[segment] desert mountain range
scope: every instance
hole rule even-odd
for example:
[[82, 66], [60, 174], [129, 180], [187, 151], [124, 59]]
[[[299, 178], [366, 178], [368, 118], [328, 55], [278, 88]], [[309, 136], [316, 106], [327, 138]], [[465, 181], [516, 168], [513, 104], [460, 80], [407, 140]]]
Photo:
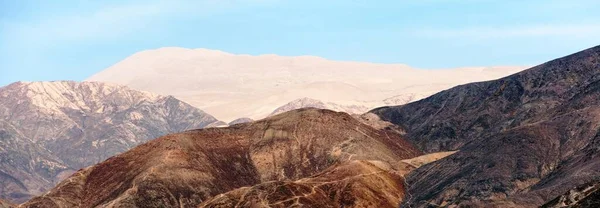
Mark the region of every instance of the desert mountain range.
[[297, 99], [310, 98], [327, 104], [333, 110], [345, 110], [350, 113], [363, 113], [367, 110], [386, 105], [399, 105], [426, 97], [440, 91], [460, 84], [495, 79], [523, 70], [523, 66], [491, 67], [478, 67], [436, 70], [417, 69], [401, 64], [382, 64], [342, 61], [335, 61], [313, 56], [302, 56], [290, 57], [274, 55], [262, 55], [256, 56], [226, 53], [221, 51], [204, 49], [191, 49], [170, 47], [139, 52], [88, 78], [87, 80], [120, 84], [136, 89], [166, 95], [171, 95], [209, 113], [218, 119], [228, 122], [238, 118], [245, 117], [257, 120], [269, 115], [276, 109]]
[[[0, 131], [0, 149], [11, 151], [0, 156], [1, 171], [9, 170], [11, 174], [0, 174], [2, 184], [9, 184], [0, 198], [23, 199], [37, 195], [23, 204], [13, 205], [0, 201], [0, 206], [37, 207], [540, 207], [596, 207], [600, 201], [600, 45], [574, 54], [553, 60], [507, 76], [497, 73], [499, 69], [459, 69], [435, 72], [408, 68], [402, 65], [384, 65], [335, 61], [364, 76], [354, 77], [343, 73], [342, 68], [318, 68], [333, 62], [313, 57], [294, 57], [234, 55], [216, 51], [167, 48], [139, 53], [93, 77], [112, 72], [123, 73], [123, 76], [108, 76], [122, 81], [105, 81], [132, 86], [156, 87], [156, 91], [179, 88], [181, 92], [192, 92], [194, 98], [201, 91], [183, 89], [199, 83], [191, 79], [204, 79], [237, 85], [237, 81], [214, 71], [205, 77], [179, 74], [191, 69], [224, 70], [238, 64], [251, 64], [257, 59], [292, 60], [289, 65], [295, 67], [314, 62], [314, 68], [329, 70], [313, 70], [314, 76], [304, 74], [310, 67], [286, 80], [309, 83], [278, 83], [291, 89], [318, 83], [314, 96], [283, 90], [285, 96], [251, 102], [268, 104], [281, 98], [282, 102], [263, 108], [232, 109], [230, 126], [172, 96], [162, 96], [117, 85], [94, 82], [63, 82], [15, 83], [0, 89], [4, 119]], [[393, 85], [374, 74], [370, 76], [354, 66], [380, 66], [382, 73], [396, 69], [413, 72], [417, 80], [428, 74], [430, 83], [418, 89], [438, 89], [433, 95], [420, 99], [405, 99], [402, 89], [389, 86], [402, 83], [399, 75], [387, 74]], [[481, 82], [449, 84], [440, 92], [434, 73], [459, 75], [469, 79], [491, 73], [499, 78]], [[258, 92], [274, 93], [264, 80], [279, 80], [250, 73], [247, 85]], [[344, 88], [326, 88], [354, 79], [355, 94], [339, 92], [338, 102], [318, 96]], [[344, 108], [379, 103], [410, 102], [402, 105], [380, 106], [362, 114], [349, 115]], [[160, 90], [153, 78], [156, 72], [181, 78], [178, 83], [168, 83]], [[161, 50], [171, 51], [177, 59], [159, 54], [146, 65], [142, 57]], [[243, 90], [224, 87], [213, 95], [236, 92], [249, 97]], [[126, 143], [124, 135], [146, 135], [150, 137]], [[72, 124], [68, 129], [79, 129], [80, 134], [64, 134], [63, 123]], [[362, 91], [370, 91], [358, 104], [343, 99], [361, 96]], [[341, 80], [319, 80], [329, 71]], [[233, 105], [206, 101], [216, 109]], [[60, 180], [59, 184], [47, 191], [39, 188]], [[133, 70], [118, 71], [115, 67], [124, 64]], [[113, 141], [104, 145], [102, 151], [96, 151], [101, 141]], [[120, 134], [132, 129], [145, 129], [131, 134]], [[255, 61], [269, 69], [271, 62]], [[42, 181], [25, 187], [32, 178]], [[72, 164], [92, 166], [75, 169]], [[155, 67], [145, 75], [140, 70]], [[141, 76], [124, 76], [133, 71]], [[181, 50], [190, 52], [189, 56], [180, 55]], [[339, 112], [317, 108], [338, 108]], [[189, 78], [194, 84], [182, 83]], [[182, 59], [194, 64], [181, 64]], [[233, 59], [254, 60], [237, 62]], [[107, 153], [97, 157], [96, 152]], [[259, 71], [260, 67], [248, 68]]]

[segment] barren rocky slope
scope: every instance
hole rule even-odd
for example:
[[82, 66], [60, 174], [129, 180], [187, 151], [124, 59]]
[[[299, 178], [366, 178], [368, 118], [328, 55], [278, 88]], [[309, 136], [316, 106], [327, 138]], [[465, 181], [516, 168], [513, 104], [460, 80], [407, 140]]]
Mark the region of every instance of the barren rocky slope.
[[198, 207], [279, 207], [283, 208], [288, 207], [365, 207], [396, 208], [404, 197], [404, 177], [387, 164], [382, 165], [377, 162], [354, 160], [330, 168], [314, 176], [294, 181], [272, 181], [263, 183], [250, 187], [243, 187], [214, 197], [205, 201]]
[[[454, 152], [444, 152], [442, 153], [434, 153], [404, 160], [394, 165], [373, 160], [351, 160], [331, 167], [322, 172], [312, 176], [293, 181], [270, 181], [249, 187], [243, 187], [211, 198], [202, 203], [199, 207], [321, 207], [388, 207], [392, 208], [397, 207], [405, 196], [406, 183], [403, 177], [420, 165], [426, 164], [447, 156]], [[413, 163], [418, 160], [418, 164]]]
[[[275, 184], [293, 184], [284, 189], [294, 192], [289, 194], [300, 193], [293, 190], [307, 191], [307, 184], [331, 181], [333, 188], [342, 188], [346, 183], [336, 183], [329, 175], [369, 174], [384, 170], [389, 172], [378, 176], [388, 182], [371, 184], [371, 182], [380, 180], [365, 177], [347, 181], [355, 185], [347, 188], [356, 199], [355, 203], [366, 203], [360, 198], [373, 199], [368, 193], [378, 193], [377, 199], [388, 200], [389, 204], [398, 203], [403, 194], [398, 185], [402, 180], [390, 170], [399, 167], [401, 160], [417, 156], [421, 153], [395, 133], [376, 129], [361, 123], [347, 114], [315, 109], [302, 109], [281, 114], [263, 120], [235, 125], [225, 128], [208, 128], [163, 136], [91, 167], [79, 171], [48, 193], [31, 200], [21, 206], [44, 207], [84, 207], [127, 206], [150, 207], [196, 207], [202, 202], [232, 204], [225, 198], [210, 198], [240, 188], [237, 192], [227, 193], [233, 197], [238, 196], [239, 192], [261, 183], [261, 188], [250, 188], [259, 192], [269, 189], [278, 188]], [[335, 191], [326, 196], [332, 202], [321, 202], [336, 204], [340, 196]], [[321, 199], [323, 189], [310, 200]], [[248, 204], [253, 199], [257, 195], [248, 195]], [[376, 189], [371, 185], [382, 185]], [[389, 191], [389, 195], [379, 193]], [[353, 202], [341, 200], [345, 203]]]
[[0, 197], [20, 203], [33, 195], [41, 194], [78, 169], [97, 163], [111, 156], [125, 151], [141, 143], [165, 134], [203, 127], [222, 123], [211, 116], [170, 96], [160, 96], [130, 89], [126, 87], [92, 82], [82, 82], [58, 81], [60, 82], [35, 82], [29, 83], [19, 82], [0, 88], [0, 151]]
[[600, 46], [554, 60], [513, 75], [498, 80], [468, 84], [449, 89], [422, 100], [402, 106], [378, 108], [372, 111], [386, 121], [392, 122], [407, 132], [406, 137], [425, 152], [461, 150], [455, 154], [417, 169], [408, 176], [410, 198], [405, 201], [405, 206], [417, 207], [459, 205], [512, 207], [525, 206], [538, 206], [573, 187], [586, 183], [600, 175], [600, 93]]
[[275, 55], [262, 55], [256, 56], [228, 53], [220, 51], [204, 49], [191, 49], [170, 47], [139, 52], [88, 78], [89, 81], [110, 82], [160, 94], [171, 95], [205, 111], [221, 120], [228, 121], [242, 117], [261, 119], [268, 115], [275, 109], [293, 100], [307, 97], [329, 103], [346, 106], [354, 105], [369, 109], [384, 105], [397, 105], [423, 98], [439, 91], [461, 84], [499, 78], [520, 71], [526, 67], [477, 67], [441, 70], [427, 70], [417, 69], [401, 64], [382, 64], [327, 60], [319, 57], [309, 56], [288, 57]]
[[0, 120], [0, 197], [16, 202], [22, 202], [28, 199], [34, 195], [40, 194], [53, 186], [69, 174], [75, 171], [48, 150], [22, 134], [9, 123]]

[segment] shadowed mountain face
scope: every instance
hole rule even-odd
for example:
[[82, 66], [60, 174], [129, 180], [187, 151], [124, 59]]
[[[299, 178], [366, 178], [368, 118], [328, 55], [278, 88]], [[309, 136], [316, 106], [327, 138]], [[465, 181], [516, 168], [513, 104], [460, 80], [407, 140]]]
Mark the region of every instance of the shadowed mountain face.
[[573, 187], [588, 182], [600, 174], [600, 100], [600, 46], [562, 58], [554, 60], [508, 77], [497, 80], [463, 85], [444, 91], [422, 100], [402, 106], [378, 108], [372, 111], [386, 121], [396, 124], [404, 130], [408, 139], [425, 152], [461, 150], [455, 154], [417, 169], [408, 176], [409, 192], [413, 197], [406, 200], [405, 205], [425, 207], [431, 205], [450, 205], [455, 204], [481, 206], [538, 206]]
[[16, 202], [22, 202], [34, 195], [38, 195], [51, 188], [57, 183], [79, 169], [99, 162], [111, 156], [125, 151], [141, 143], [165, 134], [214, 125], [220, 123], [215, 118], [172, 97], [160, 96], [119, 86], [90, 82], [66, 82], [48, 82], [16, 83], [0, 88], [0, 197]]
[[48, 150], [29, 139], [22, 134], [11, 125], [4, 121], [0, 121], [0, 197], [16, 202], [21, 202], [31, 197], [31, 195], [39, 194], [52, 187], [66, 176], [74, 171], [61, 160]]
[[298, 109], [311, 107], [312, 108], [327, 109], [340, 112], [345, 112], [351, 114], [362, 114], [370, 109], [364, 106], [354, 105], [341, 105], [331, 102], [325, 103], [319, 100], [308, 98], [303, 98], [297, 99], [286, 104], [274, 110], [269, 116], [276, 115], [285, 112]]
[[[356, 185], [346, 189], [355, 194], [357, 203], [361, 201], [363, 191], [370, 187], [372, 192], [391, 192], [382, 196], [392, 204], [399, 202], [403, 194], [396, 185], [401, 182], [400, 177], [387, 169], [399, 167], [400, 160], [417, 156], [421, 153], [395, 133], [374, 129], [354, 119], [347, 114], [315, 109], [304, 109], [285, 113], [259, 121], [234, 125], [226, 128], [213, 128], [189, 131], [161, 137], [93, 166], [79, 171], [45, 195], [33, 199], [22, 206], [53, 207], [133, 206], [144, 207], [192, 207], [208, 200], [225, 204], [233, 203], [222, 197], [211, 199], [211, 197], [231, 191], [225, 195], [234, 197], [245, 190], [254, 189], [259, 196], [262, 191], [279, 188], [278, 184], [291, 184], [283, 188], [292, 192], [281, 193], [291, 197], [295, 194], [312, 192], [312, 186], [318, 194], [313, 197], [332, 197], [335, 204], [341, 196], [336, 190], [345, 190], [341, 181], [335, 181], [330, 175], [344, 176], [351, 183]], [[365, 175], [374, 174], [384, 170], [390, 173], [377, 175], [389, 183], [381, 184], [384, 190], [374, 190], [369, 181], [378, 181]], [[326, 190], [317, 184], [330, 181], [332, 187]], [[248, 203], [257, 198], [248, 197]], [[324, 191], [330, 191], [327, 196], [323, 195]], [[358, 177], [351, 180], [352, 175]]]

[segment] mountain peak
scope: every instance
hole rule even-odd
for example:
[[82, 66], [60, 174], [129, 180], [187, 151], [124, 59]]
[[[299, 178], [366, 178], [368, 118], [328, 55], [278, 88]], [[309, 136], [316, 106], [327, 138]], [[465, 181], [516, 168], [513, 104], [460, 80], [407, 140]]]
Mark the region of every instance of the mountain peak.
[[146, 92], [138, 91], [122, 86], [93, 82], [53, 81], [51, 82], [19, 82], [0, 88], [0, 151], [0, 167], [3, 172], [0, 176], [0, 198], [6, 198], [18, 202], [22, 202], [32, 195], [39, 195], [78, 169], [94, 164], [146, 141], [170, 133], [223, 124], [213, 117], [200, 110], [170, 96], [162, 96]]

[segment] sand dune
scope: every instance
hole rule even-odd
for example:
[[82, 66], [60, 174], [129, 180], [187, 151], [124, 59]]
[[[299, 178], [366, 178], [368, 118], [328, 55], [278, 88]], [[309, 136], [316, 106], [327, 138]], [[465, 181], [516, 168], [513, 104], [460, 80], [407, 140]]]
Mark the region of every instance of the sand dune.
[[232, 54], [220, 51], [204, 49], [190, 49], [169, 47], [139, 52], [108, 68], [88, 78], [88, 81], [101, 81], [127, 85], [133, 88], [168, 95], [172, 95], [191, 104], [224, 121], [229, 121], [242, 117], [257, 119], [267, 116], [277, 108], [293, 100], [308, 97], [328, 103], [335, 103], [341, 105], [358, 105], [372, 108], [384, 105], [396, 105], [422, 98], [450, 87], [465, 83], [495, 79], [520, 71], [526, 67], [477, 67], [435, 70], [416, 69], [404, 64], [383, 64], [342, 61], [334, 61], [312, 56], [289, 57], [274, 55], [261, 55], [257, 56]]

